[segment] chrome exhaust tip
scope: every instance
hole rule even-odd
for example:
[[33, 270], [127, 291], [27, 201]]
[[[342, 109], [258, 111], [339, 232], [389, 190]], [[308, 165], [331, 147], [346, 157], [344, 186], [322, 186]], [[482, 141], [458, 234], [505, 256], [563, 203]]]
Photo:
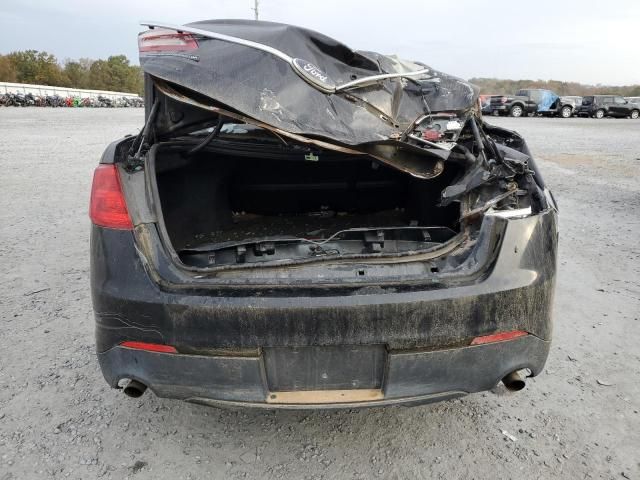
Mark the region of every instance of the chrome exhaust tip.
[[135, 380], [131, 380], [123, 389], [124, 394], [130, 397], [134, 398], [138, 398], [142, 396], [146, 390], [147, 386]]
[[513, 371], [503, 378], [502, 381], [505, 387], [510, 391], [519, 391], [525, 388], [525, 379], [520, 375], [519, 371]]

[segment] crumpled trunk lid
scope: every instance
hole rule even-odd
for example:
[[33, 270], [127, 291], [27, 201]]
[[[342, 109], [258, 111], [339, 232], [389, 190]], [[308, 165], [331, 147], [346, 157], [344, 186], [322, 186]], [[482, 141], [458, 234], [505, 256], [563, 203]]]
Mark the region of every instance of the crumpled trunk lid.
[[[145, 72], [165, 85], [165, 92], [202, 104], [210, 104], [253, 120], [281, 133], [305, 137], [311, 141], [321, 140], [331, 145], [347, 147], [383, 160], [397, 162], [400, 156], [415, 164], [418, 157], [428, 157], [423, 162], [431, 165], [428, 171], [418, 171], [416, 175], [425, 178], [439, 174], [442, 166], [436, 163], [447, 158], [450, 147], [433, 142], [424, 142], [416, 148], [415, 142], [407, 142], [407, 133], [418, 119], [440, 112], [455, 113], [462, 123], [477, 104], [478, 89], [465, 81], [430, 69], [422, 64], [372, 52], [354, 51], [335, 40], [313, 31], [284, 24], [239, 20], [212, 20], [189, 24], [181, 28], [193, 34], [198, 46], [187, 53], [179, 51], [141, 51], [140, 62]], [[357, 83], [368, 77], [394, 74], [403, 76]], [[247, 44], [225, 40], [226, 35]], [[414, 75], [417, 70], [426, 73]]]

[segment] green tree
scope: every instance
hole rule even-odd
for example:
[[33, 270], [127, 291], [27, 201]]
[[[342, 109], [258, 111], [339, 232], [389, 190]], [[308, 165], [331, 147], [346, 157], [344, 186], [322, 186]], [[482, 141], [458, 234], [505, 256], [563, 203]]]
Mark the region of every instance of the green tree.
[[94, 60], [86, 58], [75, 60], [67, 59], [62, 67], [55, 56], [49, 53], [33, 50], [26, 50], [13, 52], [5, 56], [0, 55], [0, 81], [41, 84], [45, 85], [64, 86], [85, 89], [96, 89], [137, 93], [142, 95], [143, 89], [143, 76], [140, 66], [131, 65], [126, 56], [122, 55], [111, 56], [106, 60]]
[[81, 59], [78, 61], [67, 60], [64, 66], [63, 73], [66, 78], [68, 86], [75, 88], [80, 88], [84, 89], [89, 87], [89, 74], [92, 61], [88, 59]]
[[122, 91], [140, 93], [143, 87], [140, 67], [130, 65], [129, 60], [123, 55], [111, 56], [106, 60], [98, 60], [92, 63], [89, 73], [89, 83], [92, 88], [96, 89]]
[[17, 76], [15, 66], [9, 57], [7, 56], [0, 55], [0, 81], [5, 82], [17, 82]]
[[55, 56], [46, 52], [41, 52], [34, 50], [11, 52], [8, 56], [15, 66], [17, 81], [21, 83], [31, 83], [49, 85], [60, 85], [63, 81], [62, 71]]

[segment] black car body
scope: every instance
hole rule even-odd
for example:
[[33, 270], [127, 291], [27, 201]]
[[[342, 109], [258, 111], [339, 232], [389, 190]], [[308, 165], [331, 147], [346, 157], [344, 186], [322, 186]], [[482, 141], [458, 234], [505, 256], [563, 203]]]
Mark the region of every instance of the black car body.
[[594, 95], [590, 96], [583, 96], [582, 104], [575, 113], [579, 116], [598, 118], [610, 117], [623, 118], [629, 118], [636, 119], [640, 117], [640, 105], [629, 101], [618, 95]]
[[537, 112], [538, 108], [538, 103], [532, 98], [526, 95], [519, 95], [495, 95], [491, 97], [489, 108], [486, 110], [494, 115], [508, 115], [514, 117], [528, 116]]
[[425, 403], [490, 389], [502, 379], [509, 388], [523, 387], [517, 372], [526, 368], [532, 376], [542, 372], [551, 340], [551, 311], [556, 273], [557, 211], [522, 136], [482, 122], [476, 87], [420, 64], [368, 52], [357, 52], [319, 33], [276, 23], [220, 20], [148, 30], [140, 35], [141, 64], [145, 72], [146, 125], [137, 137], [126, 137], [108, 146], [96, 171], [92, 191], [91, 278], [99, 364], [108, 383], [136, 396], [149, 387], [155, 394], [204, 404], [288, 408], [342, 407]]

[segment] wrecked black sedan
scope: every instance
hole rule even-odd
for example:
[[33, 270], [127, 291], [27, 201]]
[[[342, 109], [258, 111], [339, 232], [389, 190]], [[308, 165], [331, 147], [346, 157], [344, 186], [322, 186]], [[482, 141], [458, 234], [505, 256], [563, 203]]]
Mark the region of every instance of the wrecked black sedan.
[[139, 35], [140, 60], [145, 74], [146, 123], [140, 133], [111, 143], [95, 172], [91, 197], [91, 278], [99, 364], [109, 385], [137, 397], [149, 387], [156, 395], [205, 404], [278, 408], [323, 408], [426, 403], [490, 389], [502, 380], [511, 390], [524, 387], [524, 376], [541, 373], [549, 351], [558, 236], [556, 206], [521, 135], [483, 122], [475, 86], [420, 63], [367, 51], [356, 51], [319, 33], [285, 24], [217, 19], [180, 26], [147, 21], [148, 30]]

